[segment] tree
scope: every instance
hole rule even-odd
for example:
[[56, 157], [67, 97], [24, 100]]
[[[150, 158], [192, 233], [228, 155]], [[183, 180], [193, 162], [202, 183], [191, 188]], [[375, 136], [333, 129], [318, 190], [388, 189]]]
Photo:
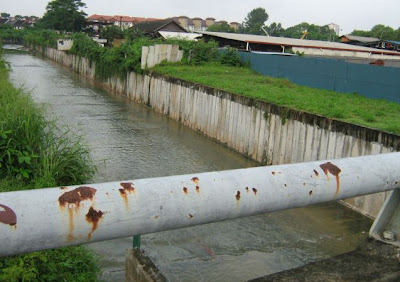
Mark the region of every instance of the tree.
[[266, 30], [269, 36], [275, 36], [277, 37], [282, 36], [285, 30], [282, 26], [281, 23], [275, 23], [275, 22], [268, 26], [265, 26], [265, 30]]
[[221, 22], [223, 23], [215, 24], [213, 25], [208, 28], [207, 31], [217, 32], [221, 32], [234, 33], [236, 32], [234, 28], [229, 25], [229, 24], [225, 22]]
[[9, 15], [11, 14], [7, 13], [2, 12], [1, 15], [1, 17], [5, 18], [9, 18], [11, 16]]
[[79, 8], [86, 7], [85, 3], [81, 2], [81, 0], [52, 0], [46, 7], [46, 12], [40, 22], [39, 26], [43, 28], [58, 30], [63, 31], [81, 31], [85, 24], [85, 16], [88, 15]]
[[294, 38], [301, 38], [304, 33], [307, 32], [307, 34], [305, 38], [312, 40], [313, 40], [336, 41], [337, 37], [334, 31], [335, 30], [330, 29], [327, 25], [323, 26], [320, 26], [305, 22], [288, 28], [281, 34], [285, 37]]
[[259, 35], [264, 33], [261, 28], [264, 27], [264, 23], [268, 20], [269, 16], [266, 12], [265, 9], [260, 7], [260, 8], [253, 9], [251, 12], [250, 11], [242, 24], [241, 28], [241, 32], [243, 32], [249, 34], [254, 34]]
[[124, 31], [119, 27], [114, 25], [110, 25], [110, 26], [105, 27], [100, 30], [100, 38], [107, 39], [107, 45], [111, 47], [114, 40], [115, 39], [123, 39], [124, 37]]
[[370, 37], [372, 37], [384, 40], [400, 40], [400, 27], [398, 30], [394, 30], [392, 27], [383, 25], [384, 24], [377, 24], [369, 31], [359, 30], [355, 30], [350, 34], [352, 35]]
[[392, 28], [388, 26], [386, 26], [382, 24], [377, 24], [379, 25], [375, 25], [371, 30], [371, 35], [374, 37], [384, 40], [389, 40], [394, 38], [395, 36], [395, 30]]
[[394, 33], [394, 38], [392, 38], [396, 41], [400, 41], [400, 26]]

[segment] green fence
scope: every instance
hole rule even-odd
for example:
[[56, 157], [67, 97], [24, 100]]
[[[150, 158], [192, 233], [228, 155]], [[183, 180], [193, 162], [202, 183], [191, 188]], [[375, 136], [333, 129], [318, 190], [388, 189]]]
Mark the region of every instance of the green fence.
[[373, 98], [381, 98], [390, 101], [400, 103], [400, 68], [348, 63], [337, 59], [311, 58], [295, 56], [268, 55], [264, 54], [245, 52], [239, 52], [242, 59], [250, 62], [252, 69], [267, 76], [286, 78], [295, 83], [302, 85], [341, 92], [351, 93], [355, 92], [366, 97]]

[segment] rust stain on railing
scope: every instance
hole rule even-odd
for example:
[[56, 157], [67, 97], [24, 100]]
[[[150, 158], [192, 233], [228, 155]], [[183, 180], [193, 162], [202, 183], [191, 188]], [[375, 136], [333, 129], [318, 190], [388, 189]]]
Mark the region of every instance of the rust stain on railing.
[[0, 222], [11, 226], [15, 226], [17, 223], [17, 217], [15, 213], [10, 207], [0, 204], [0, 207], [4, 209], [4, 211], [0, 211]]

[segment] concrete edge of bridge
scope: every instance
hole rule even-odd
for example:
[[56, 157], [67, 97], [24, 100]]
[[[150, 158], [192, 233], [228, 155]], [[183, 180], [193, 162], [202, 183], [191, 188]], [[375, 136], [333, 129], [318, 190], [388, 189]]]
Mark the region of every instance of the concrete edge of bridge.
[[144, 281], [149, 282], [162, 282], [167, 281], [165, 278], [151, 260], [142, 250], [135, 248], [131, 248], [126, 250], [125, 268], [125, 282], [140, 282]]
[[396, 190], [391, 192], [389, 196], [386, 200], [379, 213], [370, 230], [370, 237], [380, 241], [400, 247], [400, 191], [396, 191]]
[[273, 281], [363, 281], [400, 281], [400, 248], [372, 239], [369, 239], [354, 251], [323, 260], [304, 265], [304, 266], [276, 273], [252, 280], [250, 282]]

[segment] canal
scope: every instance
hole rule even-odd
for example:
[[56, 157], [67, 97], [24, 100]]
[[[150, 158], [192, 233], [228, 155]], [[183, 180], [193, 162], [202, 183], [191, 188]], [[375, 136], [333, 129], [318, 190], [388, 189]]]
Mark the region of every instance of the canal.
[[[49, 117], [58, 117], [58, 123], [82, 134], [98, 167], [94, 182], [100, 182], [126, 180], [250, 167], [257, 164], [199, 133], [188, 128], [142, 105], [137, 104], [122, 97], [108, 93], [92, 82], [51, 61], [39, 58], [26, 53], [12, 53], [4, 54], [11, 67], [11, 78], [14, 84], [29, 91], [36, 102], [46, 104]], [[366, 238], [371, 221], [332, 201], [327, 204], [250, 217], [146, 235], [142, 235], [142, 248], [169, 281], [243, 281], [292, 268], [353, 250]], [[101, 257], [100, 264], [103, 270], [102, 281], [124, 281], [124, 251], [132, 246], [132, 237], [89, 244]]]

